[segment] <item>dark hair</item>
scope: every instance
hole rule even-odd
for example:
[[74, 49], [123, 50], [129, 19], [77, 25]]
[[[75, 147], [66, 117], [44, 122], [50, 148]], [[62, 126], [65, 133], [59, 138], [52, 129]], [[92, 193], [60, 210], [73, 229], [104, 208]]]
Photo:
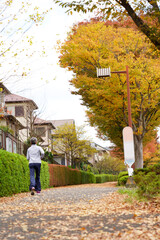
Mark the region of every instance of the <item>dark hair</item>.
[[36, 137], [32, 137], [30, 140], [31, 144], [36, 144], [37, 140], [37, 138]]

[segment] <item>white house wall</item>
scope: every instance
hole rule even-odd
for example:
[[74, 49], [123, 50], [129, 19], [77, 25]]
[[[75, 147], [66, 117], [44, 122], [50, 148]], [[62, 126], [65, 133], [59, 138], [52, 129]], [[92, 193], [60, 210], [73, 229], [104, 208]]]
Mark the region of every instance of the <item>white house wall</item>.
[[[6, 103], [7, 110], [10, 111], [12, 115], [16, 117], [16, 118], [25, 128], [19, 131], [19, 136], [21, 141], [24, 142], [28, 139], [29, 135], [30, 123], [30, 116], [34, 109], [33, 104], [32, 104], [28, 102], [23, 102], [17, 103], [13, 102], [15, 103]], [[15, 116], [15, 107], [17, 106], [23, 106], [24, 110], [24, 116]]]
[[[15, 116], [15, 106], [7, 106], [7, 110], [11, 115]], [[7, 104], [6, 103], [6, 105], [7, 105]]]

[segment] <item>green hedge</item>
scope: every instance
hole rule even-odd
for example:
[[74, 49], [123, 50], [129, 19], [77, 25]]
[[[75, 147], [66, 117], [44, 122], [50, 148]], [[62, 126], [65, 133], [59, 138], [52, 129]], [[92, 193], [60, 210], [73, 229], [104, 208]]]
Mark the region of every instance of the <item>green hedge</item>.
[[89, 183], [96, 183], [96, 179], [94, 174], [90, 172], [81, 171], [81, 182], [82, 184]]
[[93, 173], [84, 171], [80, 171], [76, 169], [72, 169], [68, 167], [60, 165], [50, 164], [49, 163], [50, 181], [50, 187], [55, 186], [74, 185], [78, 184], [95, 183], [101, 183], [108, 182], [117, 181], [118, 176], [116, 175], [108, 174], [104, 174], [94, 175]]
[[122, 171], [124, 172], [120, 172], [118, 176], [118, 186], [125, 185], [129, 176], [128, 175], [128, 171]]
[[50, 183], [49, 185], [52, 187], [55, 186], [59, 186], [72, 185], [81, 184], [81, 175], [82, 175], [80, 171], [76, 169], [72, 169], [62, 165], [50, 164], [49, 165]]
[[[21, 155], [8, 152], [4, 150], [0, 150], [0, 197], [4, 196], [8, 196], [16, 193], [25, 192], [29, 191], [30, 180], [29, 171], [29, 165], [28, 161], [25, 157]], [[41, 185], [42, 189], [48, 188], [50, 186], [59, 186], [70, 185], [90, 183], [101, 183], [111, 181], [117, 181], [117, 176], [109, 174], [95, 175], [93, 173], [82, 171], [76, 170], [78, 169], [73, 169], [60, 165], [49, 164], [43, 161], [42, 160], [41, 173]]]
[[49, 178], [50, 180], [49, 170], [48, 163], [43, 161], [41, 161], [41, 171], [40, 175], [41, 187], [43, 189], [45, 189], [49, 187]]
[[59, 186], [72, 185], [81, 184], [92, 183], [96, 183], [96, 181], [95, 177], [93, 173], [86, 172], [84, 171], [80, 171], [77, 169], [72, 169], [68, 167], [60, 165], [50, 164], [49, 163], [50, 181], [50, 186]]
[[[25, 157], [21, 155], [8, 152], [4, 150], [0, 150], [0, 197], [4, 196], [8, 196], [16, 193], [25, 192], [29, 191], [30, 178], [29, 175], [29, 166], [28, 161]], [[43, 189], [48, 187], [49, 185], [49, 177], [48, 164], [42, 161], [41, 174], [41, 184]]]
[[72, 185], [81, 184], [81, 173], [76, 169], [69, 169], [68, 174], [69, 172], [69, 180], [68, 185]]
[[96, 183], [100, 183], [109, 182], [117, 181], [118, 176], [117, 175], [107, 174], [97, 174], [96, 176], [95, 174], [96, 182]]

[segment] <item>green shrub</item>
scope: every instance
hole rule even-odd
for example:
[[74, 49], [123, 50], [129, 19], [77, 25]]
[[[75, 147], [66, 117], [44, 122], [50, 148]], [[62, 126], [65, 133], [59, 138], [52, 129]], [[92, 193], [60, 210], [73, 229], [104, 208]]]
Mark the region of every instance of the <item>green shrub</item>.
[[124, 176], [128, 175], [128, 171], [122, 171], [124, 172], [120, 172], [118, 175], [118, 179], [122, 177], [123, 176]]
[[[16, 193], [25, 192], [29, 191], [30, 180], [29, 171], [29, 165], [28, 161], [24, 156], [17, 154], [8, 152], [4, 150], [0, 150], [0, 197], [4, 196], [8, 196]], [[41, 182], [42, 188], [44, 188], [48, 187], [49, 183], [49, 179], [48, 164], [42, 161], [41, 176]]]
[[117, 175], [107, 174], [97, 174], [96, 176], [95, 174], [96, 182], [97, 183], [101, 183], [108, 182], [117, 181], [118, 176]]
[[137, 174], [142, 173], [146, 174], [150, 171], [149, 170], [148, 168], [138, 168], [140, 169], [135, 169], [134, 171], [134, 175], [139, 175]]
[[138, 188], [137, 192], [139, 196], [139, 197], [143, 197], [150, 198], [157, 196], [160, 192], [160, 176], [155, 173], [156, 172], [149, 172], [149, 173], [145, 175], [144, 173], [140, 173], [136, 176], [134, 177], [136, 182], [138, 186]]
[[90, 173], [85, 171], [81, 171], [81, 183], [84, 184], [89, 183], [93, 183], [94, 180], [93, 173]]
[[48, 163], [43, 161], [41, 163], [41, 170], [40, 177], [41, 185], [42, 189], [45, 189], [49, 187], [49, 178], [50, 178], [49, 174], [49, 170]]
[[[143, 197], [150, 198], [155, 196], [160, 193], [160, 165], [159, 163], [154, 165], [153, 165], [146, 168], [136, 169], [134, 171], [134, 175], [133, 177], [136, 183], [138, 188], [137, 191], [139, 197]], [[128, 173], [126, 172], [121, 172], [118, 176], [118, 185], [125, 185], [127, 181], [128, 177]]]
[[30, 190], [29, 189], [29, 172], [28, 163], [27, 159], [23, 156], [5, 151], [6, 150], [0, 150], [0, 197], [4, 196], [8, 196], [13, 194], [22, 192]]
[[149, 171], [150, 172], [154, 172], [157, 174], [155, 175], [160, 175], [160, 163], [156, 164], [155, 164], [148, 167]]
[[100, 174], [96, 174], [98, 175], [95, 175], [96, 181], [96, 183], [101, 183], [102, 180], [100, 179], [102, 178]]
[[118, 175], [110, 175], [110, 181], [112, 182], [113, 180], [113, 182], [118, 180]]
[[91, 172], [81, 171], [82, 177], [82, 182], [83, 184], [88, 183], [96, 183], [95, 175], [92, 173]]
[[123, 177], [119, 178], [118, 183], [119, 186], [121, 186], [125, 185], [129, 177], [130, 176], [121, 176]]
[[81, 184], [81, 174], [79, 170], [75, 169], [69, 169], [69, 183], [67, 184], [72, 185]]
[[[121, 172], [119, 173], [119, 175], [118, 175], [118, 186], [125, 185], [125, 183], [127, 182], [127, 179], [128, 179], [128, 172], [127, 171]], [[123, 179], [121, 180], [121, 178]], [[126, 181], [126, 182], [125, 181]]]
[[145, 176], [145, 172], [143, 172], [139, 171], [138, 174], [134, 175], [134, 179], [137, 185], [138, 184], [139, 184], [144, 176]]
[[96, 183], [95, 175], [91, 172], [89, 172], [89, 183]]
[[134, 171], [134, 175], [136, 175], [140, 173], [148, 174], [150, 172], [154, 172], [157, 174], [155, 175], [160, 175], [160, 163], [152, 165], [150, 165], [150, 166], [146, 168], [142, 168], [136, 169]]

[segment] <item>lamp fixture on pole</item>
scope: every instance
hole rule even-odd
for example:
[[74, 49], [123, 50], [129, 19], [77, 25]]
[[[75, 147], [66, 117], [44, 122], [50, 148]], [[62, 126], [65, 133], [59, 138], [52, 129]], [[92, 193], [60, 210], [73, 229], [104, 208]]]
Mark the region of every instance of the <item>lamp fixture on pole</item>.
[[109, 68], [97, 68], [97, 77], [111, 77], [111, 73], [121, 74], [123, 74], [121, 73], [126, 74], [127, 89], [127, 93], [128, 109], [128, 122], [130, 127], [132, 128], [131, 110], [130, 94], [129, 78], [129, 75], [128, 66], [126, 66], [126, 70], [124, 71], [115, 71], [111, 72], [110, 70], [110, 66]]

